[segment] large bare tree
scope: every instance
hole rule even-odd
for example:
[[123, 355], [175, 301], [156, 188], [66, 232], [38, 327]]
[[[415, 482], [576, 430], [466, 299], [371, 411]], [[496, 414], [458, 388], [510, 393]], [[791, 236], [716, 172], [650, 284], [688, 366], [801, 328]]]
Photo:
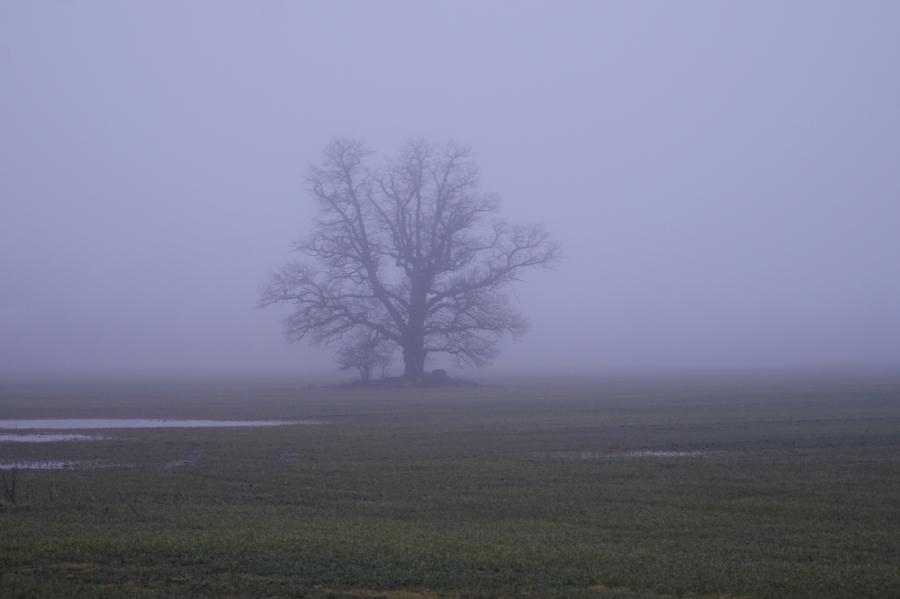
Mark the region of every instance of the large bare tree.
[[525, 321], [509, 302], [504, 292], [526, 269], [550, 264], [557, 256], [557, 248], [540, 226], [512, 226], [495, 217], [498, 207], [497, 196], [479, 190], [478, 170], [469, 150], [455, 144], [435, 145], [419, 140], [408, 141], [397, 158], [378, 168], [366, 164], [371, 154], [359, 141], [339, 139], [327, 146], [322, 164], [311, 168], [306, 180], [322, 211], [309, 237], [295, 244], [295, 250], [307, 260], [290, 262], [274, 274], [262, 294], [261, 304], [289, 303], [295, 308], [285, 321], [286, 335], [293, 341], [309, 338], [316, 343], [342, 342], [367, 331], [402, 348], [405, 379], [421, 380], [428, 354], [449, 353], [461, 364], [483, 365], [495, 355], [497, 340], [505, 333], [516, 335], [525, 329]]

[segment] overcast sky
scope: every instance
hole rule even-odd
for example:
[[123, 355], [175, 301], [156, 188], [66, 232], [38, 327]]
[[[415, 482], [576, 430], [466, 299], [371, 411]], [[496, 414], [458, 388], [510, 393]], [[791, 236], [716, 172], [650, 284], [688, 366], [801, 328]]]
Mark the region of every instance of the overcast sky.
[[505, 343], [495, 369], [602, 371], [638, 368], [849, 366], [900, 366], [900, 1], [475, 2], [175, 2], [8, 1], [0, 2], [0, 373], [102, 374], [108, 372], [190, 370], [241, 372], [331, 369], [331, 350], [286, 344], [279, 328], [283, 310], [254, 307], [268, 274], [290, 258], [290, 243], [308, 231], [316, 209], [302, 178], [333, 136], [352, 136], [389, 155], [409, 136], [471, 145], [482, 168], [483, 187], [503, 197], [503, 215], [513, 222], [543, 222], [566, 256], [554, 270], [535, 272], [513, 292], [532, 329], [519, 343]]

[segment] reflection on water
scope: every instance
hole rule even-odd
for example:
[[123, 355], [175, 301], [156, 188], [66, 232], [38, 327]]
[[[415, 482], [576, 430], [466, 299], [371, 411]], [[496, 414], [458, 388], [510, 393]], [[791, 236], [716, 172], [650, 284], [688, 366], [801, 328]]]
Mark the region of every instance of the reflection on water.
[[600, 460], [625, 457], [650, 458], [677, 458], [681, 457], [694, 458], [710, 455], [710, 452], [693, 450], [689, 451], [681, 450], [632, 450], [623, 452], [609, 451], [585, 451], [553, 452], [546, 454], [538, 454], [550, 457], [575, 460]]
[[102, 439], [103, 437], [75, 434], [21, 433], [23, 434], [0, 434], [0, 442], [19, 442], [34, 443], [49, 442], [72, 441], [88, 441]]
[[64, 430], [109, 429], [160, 428], [199, 428], [222, 427], [254, 427], [296, 425], [319, 424], [317, 421], [301, 420], [286, 421], [280, 420], [201, 420], [157, 419], [30, 419], [0, 420], [0, 429], [15, 430]]
[[707, 452], [699, 451], [685, 451], [663, 450], [640, 450], [626, 452], [622, 455], [629, 457], [699, 457], [707, 454]]
[[48, 460], [49, 461], [27, 461], [5, 462], [0, 462], [0, 470], [58, 470], [80, 468], [92, 468], [101, 467], [97, 462]]
[[[246, 420], [201, 420], [146, 419], [22, 419], [20, 420], [0, 420], [0, 430], [42, 431], [47, 430], [123, 429], [166, 428], [255, 427], [320, 424], [316, 421]], [[0, 433], [0, 442], [24, 442], [28, 443], [101, 440], [109, 437], [71, 433], [55, 433], [30, 432], [26, 433]], [[18, 461], [0, 462], [0, 470], [57, 470], [81, 468], [97, 468], [102, 467], [101, 463], [72, 460], [43, 460], [39, 461]], [[172, 463], [172, 467], [186, 465], [188, 461]]]

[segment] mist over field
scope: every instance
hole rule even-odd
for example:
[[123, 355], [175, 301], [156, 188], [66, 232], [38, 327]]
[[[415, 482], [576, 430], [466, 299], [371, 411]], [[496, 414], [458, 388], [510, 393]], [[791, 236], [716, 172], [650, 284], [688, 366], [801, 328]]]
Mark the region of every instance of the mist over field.
[[358, 137], [382, 157], [393, 156], [408, 138], [471, 146], [481, 170], [481, 187], [502, 197], [501, 216], [515, 223], [542, 223], [563, 252], [554, 269], [528, 272], [511, 296], [531, 325], [521, 340], [504, 340], [491, 372], [522, 373], [672, 369], [859, 368], [895, 370], [900, 366], [900, 35], [900, 3], [872, 1], [862, 3], [832, 2], [340, 2], [2, 2], [0, 10], [0, 376], [174, 372], [245, 373], [334, 372], [333, 349], [286, 343], [280, 326], [286, 309], [256, 307], [268, 276], [291, 257], [291, 243], [308, 233], [318, 212], [303, 178], [333, 137]]

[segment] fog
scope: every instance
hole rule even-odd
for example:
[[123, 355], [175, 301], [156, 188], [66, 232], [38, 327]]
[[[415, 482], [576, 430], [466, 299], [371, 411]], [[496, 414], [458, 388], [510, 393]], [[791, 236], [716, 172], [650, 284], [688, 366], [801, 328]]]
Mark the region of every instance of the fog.
[[280, 322], [285, 310], [255, 308], [268, 275], [291, 257], [290, 243], [309, 231], [317, 208], [304, 186], [304, 173], [334, 136], [356, 137], [388, 156], [411, 136], [471, 145], [481, 166], [483, 187], [503, 197], [502, 215], [513, 222], [542, 222], [565, 254], [553, 270], [531, 272], [512, 292], [532, 328], [520, 341], [504, 340], [495, 371], [608, 371], [638, 369], [842, 367], [900, 367], [900, 2], [812, 2], [135, 2], [2, 2], [0, 10], [0, 374], [12, 375], [190, 371], [264, 373], [333, 371], [332, 350], [285, 342]]

